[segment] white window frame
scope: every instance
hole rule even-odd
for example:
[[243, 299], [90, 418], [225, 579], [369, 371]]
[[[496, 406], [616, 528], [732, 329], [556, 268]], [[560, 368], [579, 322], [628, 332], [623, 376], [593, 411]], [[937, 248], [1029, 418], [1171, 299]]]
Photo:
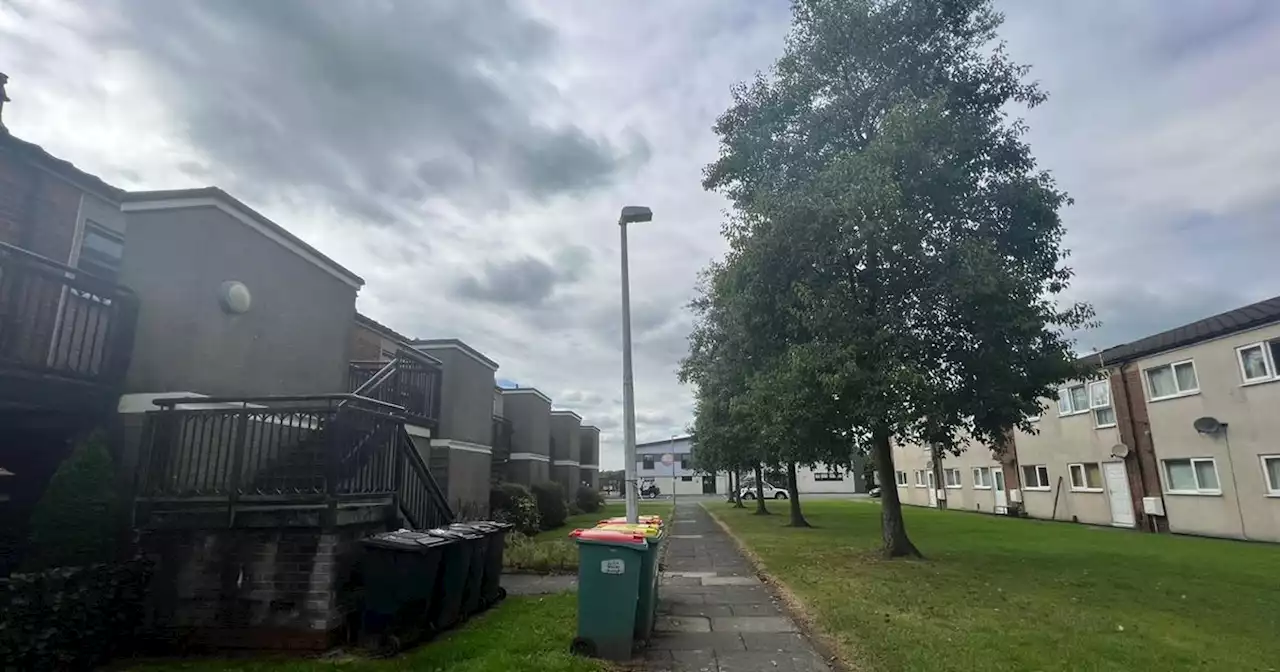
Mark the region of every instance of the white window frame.
[[1271, 483], [1270, 478], [1270, 473], [1267, 467], [1267, 463], [1273, 461], [1280, 462], [1280, 454], [1272, 454], [1268, 455], [1260, 455], [1260, 461], [1263, 471], [1263, 482], [1267, 497], [1280, 497], [1280, 483]]
[[[1060, 417], [1068, 417], [1091, 412], [1089, 401], [1089, 392], [1087, 383], [1078, 383], [1064, 386], [1058, 389], [1058, 408]], [[1084, 408], [1076, 409], [1070, 391], [1075, 388], [1083, 388], [1085, 395], [1085, 404]], [[1068, 410], [1064, 411], [1063, 401], [1067, 401]]]
[[[962, 474], [960, 468], [944, 468], [943, 473], [944, 489], [960, 489], [963, 485]], [[949, 478], [953, 473], [955, 476], [955, 484], [951, 483]]]
[[[1073, 463], [1068, 465], [1068, 469], [1070, 482], [1070, 489], [1074, 492], [1086, 492], [1099, 493], [1104, 491], [1101, 481], [1095, 486], [1089, 486], [1087, 466], [1091, 465], [1096, 467], [1098, 471], [1098, 478], [1102, 479], [1101, 467], [1100, 463], [1092, 462], [1094, 463]], [[1081, 485], [1077, 485], [1076, 476], [1076, 471], [1078, 467], [1081, 478]]]
[[980, 490], [988, 490], [992, 489], [993, 485], [983, 485], [983, 480], [980, 475], [984, 472], [988, 475], [986, 480], [993, 483], [994, 481], [991, 475], [991, 467], [973, 467], [972, 469], [974, 481], [974, 488]]
[[1044, 485], [1036, 485], [1034, 486], [1023, 483], [1023, 490], [1038, 491], [1047, 491], [1051, 489], [1047, 465], [1041, 464], [1035, 464], [1033, 465], [1021, 465], [1022, 471], [1021, 475], [1023, 480], [1026, 481], [1026, 468], [1033, 468], [1038, 477], [1042, 472], [1044, 476]]
[[[1112, 398], [1109, 378], [1104, 380], [1091, 382], [1086, 385], [1086, 395], [1088, 400], [1090, 413], [1091, 411], [1093, 415], [1096, 429], [1102, 429], [1114, 427], [1117, 425], [1114, 406], [1112, 402]], [[1107, 392], [1107, 404], [1095, 404], [1092, 390], [1096, 386], [1106, 386]], [[1098, 410], [1110, 410], [1112, 415], [1112, 421], [1108, 423], [1100, 423], [1098, 419]]]
[[897, 487], [907, 487], [908, 483], [908, 477], [906, 471], [902, 470], [895, 470], [895, 479]]
[[[1235, 350], [1241, 378], [1241, 386], [1246, 386], [1280, 380], [1280, 375], [1277, 374], [1277, 363], [1274, 358], [1271, 345], [1276, 339], [1252, 343], [1238, 347]], [[1262, 377], [1248, 378], [1246, 371], [1243, 356], [1244, 351], [1257, 347], [1263, 351], [1263, 360], [1266, 373]]]
[[[1165, 493], [1177, 495], [1192, 495], [1217, 496], [1222, 494], [1221, 485], [1221, 474], [1217, 471], [1216, 458], [1206, 457], [1197, 457], [1195, 458], [1169, 458], [1161, 461], [1161, 474], [1164, 480]], [[1194, 490], [1172, 490], [1168, 472], [1168, 463], [1189, 461], [1198, 487]], [[1208, 462], [1212, 464], [1218, 484], [1218, 488], [1201, 488], [1199, 481], [1199, 473], [1196, 469], [1196, 463]]]
[[927, 481], [924, 470], [915, 470], [915, 488], [927, 488]]
[[[1200, 393], [1198, 371], [1195, 365], [1194, 359], [1185, 359], [1143, 369], [1143, 383], [1146, 388], [1148, 401], [1153, 402], [1195, 395]], [[1196, 388], [1186, 390], [1178, 389], [1175, 393], [1159, 397], [1154, 396], [1150, 382], [1150, 373], [1155, 370], [1169, 368], [1176, 388], [1178, 384], [1175, 367], [1183, 364], [1190, 364], [1196, 381]]]

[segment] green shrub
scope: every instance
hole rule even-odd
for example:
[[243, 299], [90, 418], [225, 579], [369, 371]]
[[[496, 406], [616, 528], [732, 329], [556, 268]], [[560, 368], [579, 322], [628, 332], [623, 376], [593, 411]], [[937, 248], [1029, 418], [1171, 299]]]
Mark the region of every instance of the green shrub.
[[512, 534], [508, 536], [504, 557], [504, 567], [507, 571], [529, 573], [551, 574], [576, 572], [578, 565], [578, 551], [575, 543], [568, 538], [537, 541], [523, 534]]
[[534, 497], [525, 486], [515, 483], [504, 483], [490, 491], [490, 515], [496, 520], [513, 524], [517, 532], [524, 535], [535, 535], [541, 528], [541, 517]]
[[568, 510], [565, 499], [565, 494], [561, 484], [554, 482], [546, 482], [533, 485], [531, 489], [541, 518], [542, 529], [550, 530], [563, 526], [568, 515]]
[[76, 444], [72, 453], [59, 467], [33, 511], [30, 524], [29, 551], [24, 564], [24, 571], [37, 571], [54, 567], [73, 567], [116, 560], [116, 544], [119, 533], [118, 500], [115, 488], [115, 474], [104, 433], [95, 432]]
[[582, 486], [576, 491], [575, 501], [577, 508], [586, 513], [595, 513], [600, 510], [604, 503], [604, 497], [596, 490], [587, 486]]

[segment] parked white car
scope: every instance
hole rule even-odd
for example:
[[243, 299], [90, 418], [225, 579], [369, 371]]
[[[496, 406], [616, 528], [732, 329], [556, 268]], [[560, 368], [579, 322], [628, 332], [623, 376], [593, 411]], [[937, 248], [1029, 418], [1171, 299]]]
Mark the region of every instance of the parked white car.
[[[787, 490], [778, 488], [768, 483], [764, 483], [762, 490], [765, 499], [788, 499]], [[754, 500], [756, 496], [756, 489], [754, 484], [747, 484], [740, 490], [740, 497], [745, 500]]]

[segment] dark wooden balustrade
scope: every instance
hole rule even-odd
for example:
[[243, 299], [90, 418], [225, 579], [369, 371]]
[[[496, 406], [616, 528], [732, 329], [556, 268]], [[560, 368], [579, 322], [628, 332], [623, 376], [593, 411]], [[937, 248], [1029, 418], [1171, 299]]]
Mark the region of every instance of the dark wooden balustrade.
[[8, 378], [23, 377], [30, 398], [38, 398], [40, 390], [34, 389], [41, 379], [56, 379], [87, 383], [114, 390], [122, 383], [131, 357], [138, 310], [138, 298], [128, 289], [109, 281], [10, 245], [0, 242], [0, 374]]
[[439, 417], [441, 374], [440, 367], [403, 356], [389, 362], [375, 361], [353, 361], [348, 364], [348, 391], [357, 394], [403, 407], [408, 418], [415, 424], [435, 428]]

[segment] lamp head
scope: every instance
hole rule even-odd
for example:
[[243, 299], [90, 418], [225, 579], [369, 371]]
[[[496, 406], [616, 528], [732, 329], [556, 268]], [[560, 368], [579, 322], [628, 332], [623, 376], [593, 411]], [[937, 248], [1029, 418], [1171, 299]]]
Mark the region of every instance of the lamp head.
[[624, 225], [634, 223], [648, 222], [652, 220], [652, 213], [651, 209], [645, 206], [626, 206], [622, 208], [619, 220], [619, 225]]

